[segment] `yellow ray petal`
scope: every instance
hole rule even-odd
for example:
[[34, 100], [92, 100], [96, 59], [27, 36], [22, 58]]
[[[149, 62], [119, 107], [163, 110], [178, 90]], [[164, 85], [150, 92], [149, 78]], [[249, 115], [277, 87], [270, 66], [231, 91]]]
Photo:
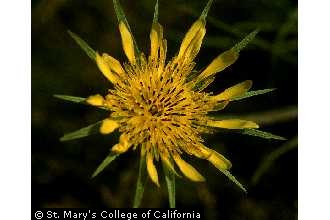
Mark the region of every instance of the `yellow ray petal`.
[[230, 169], [232, 166], [231, 162], [222, 155], [215, 151], [211, 149], [209, 149], [211, 153], [210, 157], [206, 159], [216, 167], [216, 168], [226, 170]]
[[165, 39], [163, 39], [161, 43], [160, 52], [160, 61], [165, 62], [166, 58], [167, 48], [167, 40]]
[[86, 100], [87, 103], [94, 106], [103, 106], [104, 99], [101, 95], [97, 94], [95, 95], [89, 96]]
[[173, 172], [175, 175], [180, 176], [176, 171], [174, 167], [174, 165], [170, 158], [166, 156], [162, 155], [161, 157], [162, 161], [165, 165], [166, 166], [170, 169], [168, 170], [172, 170], [170, 171]]
[[219, 72], [223, 70], [227, 67], [234, 63], [238, 58], [239, 54], [233, 50], [231, 49], [224, 52], [214, 59], [206, 68], [198, 77], [198, 79], [202, 80], [203, 79], [215, 74], [215, 73]]
[[97, 66], [98, 66], [100, 70], [107, 79], [113, 83], [115, 83], [117, 82], [117, 78], [115, 76], [111, 71], [108, 64], [107, 63], [104, 59], [105, 58], [101, 57], [97, 52], [96, 54], [96, 60]]
[[194, 147], [191, 147], [184, 150], [189, 154], [191, 154], [201, 159], [205, 159], [209, 157], [211, 153], [211, 152], [208, 151], [208, 147], [207, 149], [204, 145], [201, 144], [198, 148]]
[[216, 101], [229, 100], [236, 97], [240, 96], [247, 92], [252, 86], [252, 82], [251, 80], [247, 80], [233, 86], [229, 88], [228, 88], [221, 93], [215, 96], [214, 96], [210, 98]]
[[194, 38], [191, 42], [191, 43], [187, 49], [186, 48], [185, 56], [188, 61], [194, 60], [194, 59], [197, 55], [198, 54], [202, 44], [202, 41], [206, 33], [206, 29], [205, 28], [201, 28], [196, 34]]
[[205, 178], [192, 166], [186, 162], [178, 155], [173, 155], [173, 158], [181, 171], [186, 177], [193, 181], [200, 182], [205, 181]]
[[[222, 101], [217, 104], [213, 109], [215, 111], [219, 111], [225, 108], [229, 103], [229, 101], [227, 100], [223, 101]], [[212, 101], [212, 96], [211, 99]]]
[[163, 70], [165, 66], [166, 57], [167, 49], [167, 43], [166, 39], [163, 39], [160, 44], [159, 51], [159, 60], [158, 58], [159, 62], [158, 70], [157, 73], [158, 71], [158, 76], [162, 76], [161, 75], [163, 72]]
[[123, 153], [125, 152], [130, 148], [131, 144], [129, 143], [127, 135], [123, 134], [120, 136], [120, 140], [119, 143], [113, 146], [111, 150], [112, 152], [119, 153]]
[[205, 20], [201, 19], [198, 19], [190, 28], [186, 34], [181, 44], [178, 56], [179, 59], [182, 59], [186, 57], [193, 61], [194, 57], [195, 56], [196, 56], [200, 48], [201, 44], [202, 41], [205, 34], [206, 29], [205, 28]]
[[119, 24], [119, 29], [121, 36], [123, 49], [130, 63], [135, 64], [136, 60], [135, 55], [134, 42], [131, 34], [126, 25], [121, 21]]
[[109, 119], [104, 119], [102, 123], [100, 128], [100, 132], [103, 134], [108, 134], [114, 131], [115, 129], [119, 127], [119, 123], [113, 120]]
[[153, 28], [152, 29], [150, 34], [151, 48], [150, 55], [152, 59], [157, 59], [158, 56], [157, 56], [159, 44], [157, 31]]
[[104, 60], [108, 65], [111, 70], [120, 76], [124, 76], [125, 72], [122, 66], [118, 60], [109, 55], [105, 53], [104, 54], [103, 52], [102, 57]]
[[228, 160], [223, 156], [217, 152], [213, 150], [202, 145], [197, 149], [199, 149], [198, 154], [193, 154], [196, 156], [202, 159], [206, 159], [219, 169], [230, 169], [232, 165], [230, 161]]
[[158, 175], [157, 170], [153, 162], [153, 158], [151, 154], [148, 152], [146, 156], [146, 160], [147, 168], [148, 173], [152, 181], [159, 187], [160, 187], [158, 179]]
[[259, 127], [255, 122], [251, 121], [242, 120], [238, 119], [227, 119], [229, 120], [213, 121], [209, 121], [207, 122], [207, 126], [222, 128], [231, 129], [238, 129], [255, 128], [259, 128]]
[[158, 57], [158, 52], [159, 48], [162, 46], [163, 34], [163, 30], [162, 26], [158, 23], [153, 23], [152, 26], [150, 34], [151, 48], [150, 55], [152, 59], [157, 59]]

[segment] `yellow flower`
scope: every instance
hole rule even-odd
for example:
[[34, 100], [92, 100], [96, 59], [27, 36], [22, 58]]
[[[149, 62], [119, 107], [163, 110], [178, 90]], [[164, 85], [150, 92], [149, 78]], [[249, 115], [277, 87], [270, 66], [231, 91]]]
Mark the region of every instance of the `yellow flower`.
[[114, 86], [104, 96], [98, 95], [89, 96], [87, 103], [94, 106], [105, 108], [111, 112], [108, 118], [104, 119], [100, 127], [100, 132], [107, 135], [117, 129], [121, 134], [118, 144], [112, 146], [112, 153], [121, 154], [130, 149], [141, 148], [141, 156], [146, 158], [147, 171], [152, 181], [159, 187], [158, 175], [155, 163], [161, 160], [171, 171], [176, 173], [174, 164], [176, 164], [180, 171], [188, 178], [193, 181], [204, 181], [205, 179], [194, 167], [181, 158], [184, 153], [207, 160], [222, 172], [231, 168], [231, 162], [214, 150], [205, 146], [201, 134], [210, 132], [213, 127], [229, 129], [259, 128], [257, 124], [251, 121], [232, 119], [218, 121], [208, 116], [209, 112], [222, 110], [233, 98], [243, 95], [252, 87], [252, 81], [248, 80], [228, 88], [219, 94], [213, 95], [203, 91], [214, 79], [215, 74], [225, 69], [237, 60], [239, 53], [233, 49], [226, 51], [218, 56], [195, 77], [194, 60], [200, 50], [206, 30], [206, 15], [210, 6], [210, 1], [198, 20], [194, 22], [186, 34], [176, 56], [169, 60], [167, 59], [167, 42], [164, 36], [163, 28], [156, 17], [153, 21], [150, 36], [150, 53], [147, 57], [136, 48], [135, 42], [126, 20], [119, 20], [119, 29], [121, 36], [123, 49], [128, 61], [122, 63], [106, 53], [96, 53], [95, 59], [98, 67], [103, 74]]

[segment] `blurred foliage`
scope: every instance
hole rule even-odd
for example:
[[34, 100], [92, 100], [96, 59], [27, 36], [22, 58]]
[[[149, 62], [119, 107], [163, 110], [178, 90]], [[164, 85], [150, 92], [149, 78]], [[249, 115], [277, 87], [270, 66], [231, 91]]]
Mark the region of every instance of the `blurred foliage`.
[[[206, 183], [196, 184], [182, 178], [176, 180], [177, 207], [193, 207], [200, 206], [204, 208], [207, 219], [297, 219], [297, 152], [293, 143], [297, 134], [297, 1], [285, 0], [272, 1], [266, 0], [230, 1], [216, 0], [209, 12], [206, 37], [197, 60], [197, 69], [201, 69], [220, 53], [232, 47], [246, 35], [258, 27], [259, 32], [255, 40], [240, 53], [240, 57], [234, 65], [217, 75], [216, 79], [206, 91], [217, 93], [230, 86], [250, 78], [254, 83], [253, 90], [268, 88], [278, 88], [270, 93], [231, 103], [218, 117], [234, 116], [259, 122], [263, 130], [288, 138], [287, 142], [272, 140], [266, 140], [238, 134], [217, 133], [204, 136], [207, 145], [224, 154], [233, 164], [232, 172], [247, 188], [249, 194], [244, 194], [223, 175], [205, 161], [192, 158], [192, 164], [197, 167], [207, 179]], [[121, 60], [125, 59], [117, 26], [117, 21], [111, 0], [32, 0], [32, 205], [39, 207], [125, 207], [132, 206], [138, 173], [139, 151], [132, 151], [118, 158], [97, 177], [89, 179], [94, 170], [109, 153], [109, 148], [118, 141], [118, 133], [109, 136], [95, 135], [67, 142], [60, 142], [59, 138], [64, 134], [96, 122], [105, 117], [107, 112], [87, 106], [64, 102], [54, 98], [52, 94], [66, 94], [82, 97], [97, 93], [105, 93], [110, 85], [98, 70], [95, 64], [76, 44], [68, 33], [68, 29], [82, 37], [96, 51], [108, 53]], [[168, 40], [168, 57], [172, 57], [176, 52], [185, 32], [200, 13], [207, 1], [189, 0], [160, 0], [159, 20], [164, 26], [165, 36]], [[120, 0], [140, 49], [147, 53], [149, 49], [149, 32], [153, 16], [154, 0], [144, 0], [138, 1]], [[147, 180], [141, 207], [168, 207], [167, 191], [165, 177], [162, 176], [160, 190]], [[255, 182], [250, 181], [258, 170], [260, 164], [263, 175]]]
[[270, 168], [270, 167], [274, 162], [276, 160], [281, 156], [291, 150], [296, 148], [298, 145], [298, 137], [294, 137], [294, 138], [284, 144], [280, 147], [273, 151], [263, 158], [263, 160], [260, 164], [258, 168], [255, 172], [252, 178], [252, 184], [254, 184], [254, 185], [258, 183], [262, 175], [264, 175]]

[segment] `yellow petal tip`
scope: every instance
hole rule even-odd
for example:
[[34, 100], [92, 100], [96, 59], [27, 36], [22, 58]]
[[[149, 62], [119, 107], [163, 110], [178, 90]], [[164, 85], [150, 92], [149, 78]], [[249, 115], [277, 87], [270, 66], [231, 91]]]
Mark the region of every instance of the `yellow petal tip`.
[[123, 49], [129, 61], [133, 64], [135, 64], [136, 58], [135, 59], [135, 54], [134, 43], [133, 38], [129, 30], [126, 25], [122, 20], [119, 24], [119, 29], [121, 36]]
[[102, 106], [104, 101], [104, 99], [101, 95], [97, 94], [98, 95], [93, 95], [88, 97], [86, 100], [87, 103], [94, 106]]
[[117, 153], [119, 154], [124, 153], [130, 148], [131, 144], [129, 142], [127, 135], [123, 134], [120, 137], [120, 139], [119, 143], [113, 146], [111, 150], [112, 152]]
[[96, 54], [96, 62], [98, 67], [103, 74], [107, 79], [113, 83], [116, 83], [117, 81], [116, 77], [115, 76], [111, 71], [109, 66], [105, 60], [104, 57], [100, 56], [97, 52]]
[[173, 157], [176, 163], [183, 174], [188, 178], [193, 181], [198, 182], [204, 182], [205, 180], [205, 178], [191, 165], [186, 162], [182, 159], [181, 159], [179, 155], [177, 155]]
[[228, 88], [221, 93], [217, 95], [212, 97], [212, 99], [217, 100], [215, 101], [231, 100], [231, 99], [242, 95], [248, 91], [249, 91], [252, 86], [253, 82], [252, 80], [247, 80]]
[[115, 129], [119, 127], [118, 121], [117, 123], [116, 121], [109, 119], [104, 119], [102, 123], [100, 129], [100, 133], [104, 134], [108, 134], [114, 131]]
[[222, 155], [217, 152], [213, 150], [211, 150], [212, 152], [211, 156], [208, 159], [209, 162], [213, 164], [216, 168], [226, 170], [230, 169], [232, 166], [231, 162]]
[[160, 185], [158, 179], [158, 175], [157, 170], [153, 162], [153, 159], [151, 155], [149, 154], [151, 153], [147, 153], [146, 160], [147, 165], [147, 169], [149, 176], [151, 179], [153, 183], [159, 187], [160, 187]]
[[224, 52], [215, 58], [206, 68], [198, 77], [200, 78], [198, 79], [204, 79], [217, 73], [220, 72], [226, 68], [234, 63], [238, 58], [239, 54], [235, 52], [236, 51], [230, 49]]
[[199, 51], [201, 46], [202, 41], [206, 32], [206, 31], [205, 27], [206, 23], [204, 19], [198, 19], [198, 20], [194, 22], [186, 34], [181, 44], [180, 49], [178, 55], [178, 59], [184, 59], [193, 60]]

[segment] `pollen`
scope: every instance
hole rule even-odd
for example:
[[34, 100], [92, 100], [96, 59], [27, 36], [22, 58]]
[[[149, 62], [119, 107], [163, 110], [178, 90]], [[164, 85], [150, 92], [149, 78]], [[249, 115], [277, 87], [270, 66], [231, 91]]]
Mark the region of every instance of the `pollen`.
[[191, 72], [194, 65], [191, 63], [183, 63], [179, 60], [169, 62], [163, 69], [159, 76], [158, 72], [159, 63], [151, 57], [147, 60], [142, 60], [140, 65], [133, 65], [126, 63], [124, 67], [128, 77], [119, 80], [114, 89], [109, 90], [105, 100], [105, 104], [112, 112], [111, 117], [117, 119], [120, 124], [119, 132], [127, 134], [129, 142], [136, 147], [143, 143], [147, 143], [147, 151], [153, 153], [158, 160], [160, 154], [177, 154], [183, 151], [189, 152], [198, 151], [202, 141], [200, 133], [206, 131], [204, 124], [207, 120], [206, 114], [213, 109], [216, 103], [210, 99], [208, 94], [193, 91], [192, 88], [186, 80], [186, 76]]

